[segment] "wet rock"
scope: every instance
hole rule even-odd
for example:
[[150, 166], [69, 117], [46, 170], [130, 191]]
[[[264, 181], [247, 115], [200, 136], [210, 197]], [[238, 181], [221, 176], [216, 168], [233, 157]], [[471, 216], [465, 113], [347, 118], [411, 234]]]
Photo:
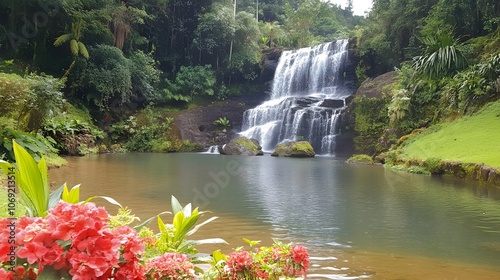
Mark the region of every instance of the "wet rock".
[[263, 155], [262, 148], [259, 143], [256, 139], [249, 139], [245, 137], [239, 137], [232, 140], [228, 143], [219, 147], [220, 154], [227, 155], [243, 155], [252, 156]]
[[313, 148], [309, 142], [305, 141], [299, 141], [297, 142], [290, 142], [279, 144], [277, 145], [275, 150], [272, 154], [271, 156], [275, 156], [277, 157], [281, 156], [286, 157], [313, 157], [315, 156], [315, 152]]
[[318, 104], [318, 106], [322, 107], [333, 108], [340, 108], [344, 107], [344, 100], [334, 99], [324, 99], [323, 101]]

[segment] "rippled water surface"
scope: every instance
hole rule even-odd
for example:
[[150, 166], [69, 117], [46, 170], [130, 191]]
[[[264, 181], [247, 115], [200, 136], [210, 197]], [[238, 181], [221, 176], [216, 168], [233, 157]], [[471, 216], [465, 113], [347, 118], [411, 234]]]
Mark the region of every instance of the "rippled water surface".
[[[262, 241], [267, 246], [273, 238], [287, 242], [291, 241], [306, 245], [312, 256], [312, 266], [308, 279], [500, 279], [500, 190], [450, 178], [422, 176], [396, 172], [379, 166], [359, 166], [345, 164], [343, 160], [330, 157], [318, 157], [311, 159], [274, 158], [267, 155], [260, 157], [237, 157], [203, 154], [112, 154], [68, 159], [68, 166], [51, 171], [50, 179], [56, 187], [66, 181], [70, 185], [81, 183], [82, 196], [103, 195], [110, 196], [132, 209], [135, 214], [144, 219], [169, 209], [170, 196], [174, 195], [183, 203], [192, 202], [203, 210], [208, 210], [220, 218], [205, 227], [200, 234], [204, 237], [222, 237], [231, 244], [222, 247], [226, 252], [243, 244], [241, 237]], [[97, 204], [108, 205], [103, 201]]]

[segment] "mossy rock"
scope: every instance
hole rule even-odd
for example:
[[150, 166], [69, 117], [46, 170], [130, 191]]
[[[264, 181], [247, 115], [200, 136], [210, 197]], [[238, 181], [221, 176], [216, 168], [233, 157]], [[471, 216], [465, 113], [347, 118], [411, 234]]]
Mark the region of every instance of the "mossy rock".
[[372, 157], [368, 155], [364, 154], [356, 154], [352, 156], [347, 160], [348, 163], [367, 164], [374, 164], [374, 161]]
[[222, 149], [219, 149], [220, 153], [224, 155], [246, 155], [250, 156], [263, 155], [262, 148], [259, 143], [256, 139], [249, 139], [245, 137], [240, 137], [231, 140], [230, 142], [222, 146]]
[[276, 146], [275, 150], [272, 154], [271, 156], [275, 156], [277, 157], [281, 156], [286, 157], [313, 157], [315, 156], [315, 152], [313, 148], [309, 142], [305, 141], [299, 141], [297, 142], [290, 142], [279, 144]]

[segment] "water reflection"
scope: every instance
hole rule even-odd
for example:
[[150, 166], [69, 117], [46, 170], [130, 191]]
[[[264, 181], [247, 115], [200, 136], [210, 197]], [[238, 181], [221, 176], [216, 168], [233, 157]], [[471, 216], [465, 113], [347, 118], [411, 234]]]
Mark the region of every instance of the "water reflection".
[[[242, 245], [241, 237], [263, 241], [268, 244], [274, 238], [306, 243], [314, 258], [313, 278], [343, 279], [373, 277], [385, 269], [394, 273], [393, 262], [408, 271], [407, 263], [418, 264], [441, 271], [452, 271], [458, 267], [441, 264], [435, 260], [495, 266], [500, 262], [500, 205], [498, 192], [478, 185], [451, 178], [433, 177], [400, 173], [377, 166], [352, 166], [336, 158], [321, 157], [310, 159], [296, 159], [264, 157], [236, 157], [200, 154], [129, 154], [125, 155], [103, 155], [85, 158], [71, 158], [67, 167], [51, 171], [51, 179], [57, 187], [66, 180], [70, 184], [82, 183], [82, 196], [105, 195], [113, 197], [144, 219], [169, 209], [170, 196], [175, 195], [182, 203], [193, 201], [204, 209], [212, 210], [220, 218], [201, 233], [206, 237], [222, 237], [231, 242], [227, 250]], [[400, 257], [406, 255], [419, 256], [433, 261], [410, 260]], [[375, 257], [385, 263], [374, 263], [374, 256], [369, 254], [363, 259], [363, 253], [368, 251], [380, 254]], [[362, 259], [364, 264], [354, 269]], [[236, 167], [239, 172], [231, 172]]]

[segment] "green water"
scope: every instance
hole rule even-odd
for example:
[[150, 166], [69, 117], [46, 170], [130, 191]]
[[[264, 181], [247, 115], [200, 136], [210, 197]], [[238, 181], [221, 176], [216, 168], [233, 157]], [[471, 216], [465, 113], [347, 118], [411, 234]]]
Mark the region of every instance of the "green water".
[[[82, 183], [82, 196], [107, 195], [126, 205], [142, 218], [147, 218], [170, 208], [170, 196], [174, 195], [183, 203], [192, 202], [203, 210], [209, 210], [220, 218], [203, 233], [207, 237], [222, 237], [229, 240], [233, 248], [242, 245], [241, 237], [266, 240], [273, 238], [306, 244], [314, 257], [329, 258], [339, 254], [360, 251], [418, 256], [442, 261], [484, 265], [493, 267], [500, 265], [500, 190], [452, 178], [406, 174], [385, 169], [380, 166], [359, 166], [346, 164], [343, 160], [330, 157], [318, 157], [310, 159], [273, 158], [267, 155], [262, 157], [238, 157], [203, 154], [115, 154], [70, 159], [67, 167], [51, 171], [51, 180], [56, 186], [66, 181], [71, 185]], [[317, 278], [339, 279], [332, 276], [341, 272], [322, 271]]]

